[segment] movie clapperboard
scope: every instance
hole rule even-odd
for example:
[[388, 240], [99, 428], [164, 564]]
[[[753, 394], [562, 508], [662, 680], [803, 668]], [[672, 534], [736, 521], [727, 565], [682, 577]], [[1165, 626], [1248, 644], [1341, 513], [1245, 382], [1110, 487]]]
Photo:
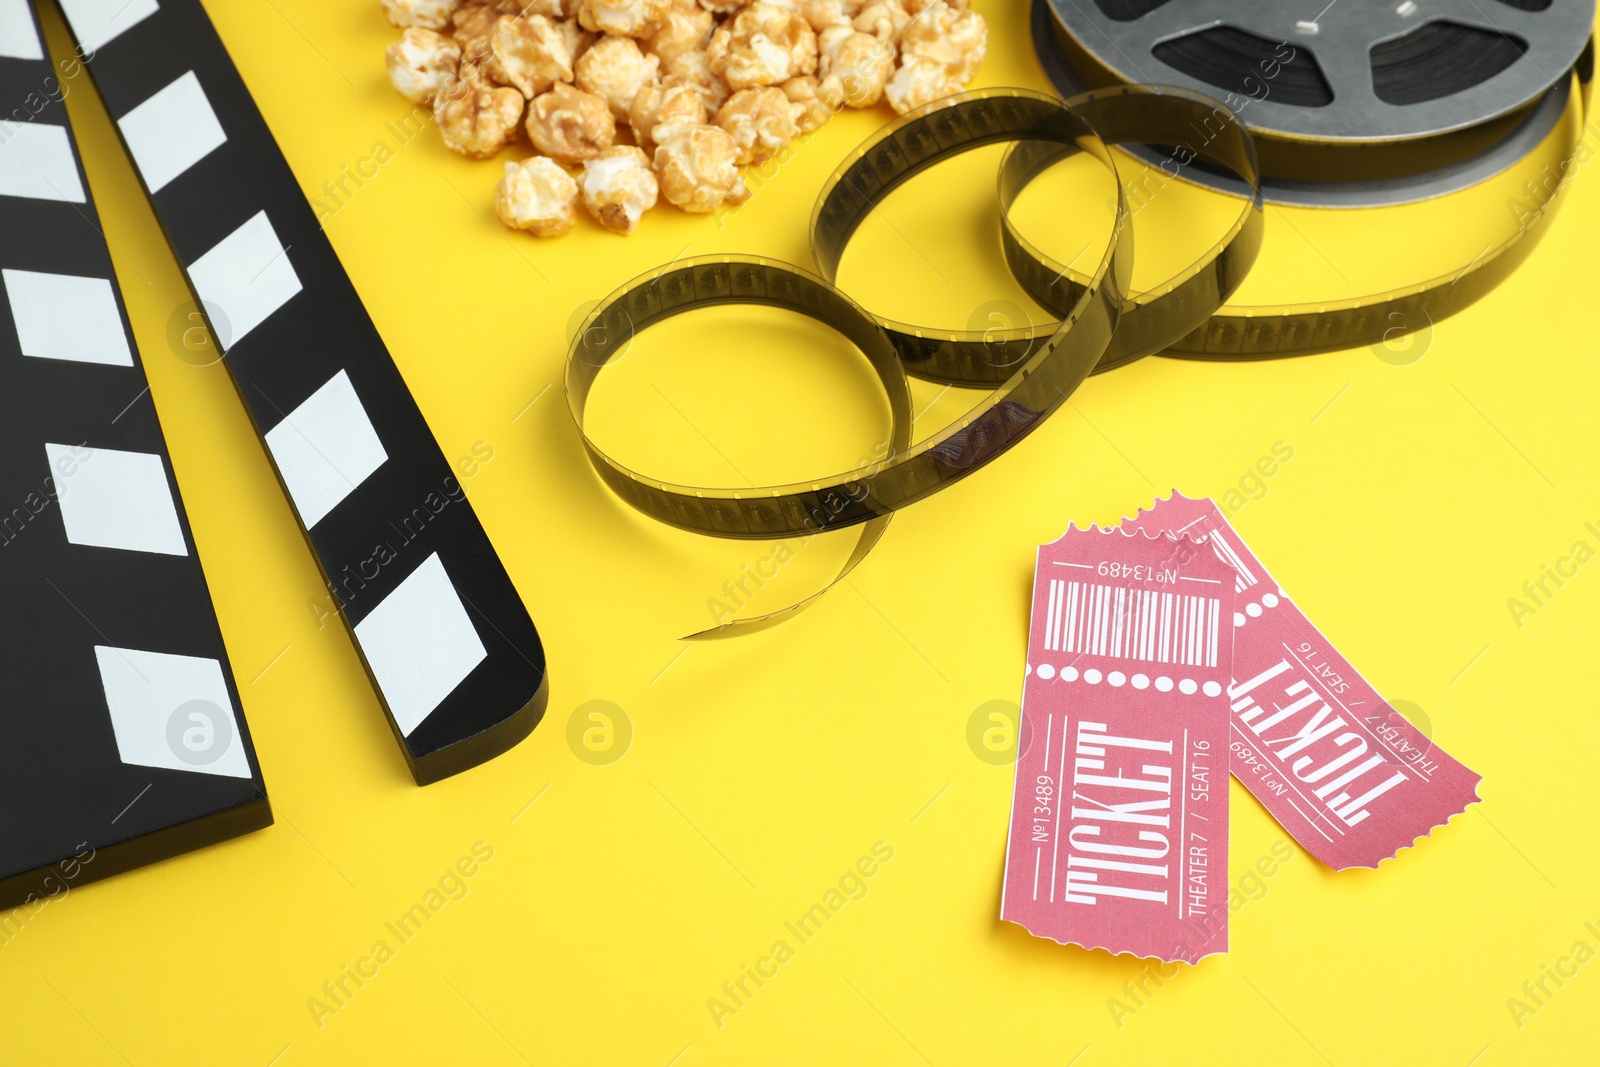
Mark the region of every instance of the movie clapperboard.
[[[0, 587], [8, 634], [0, 650], [0, 907], [51, 892], [51, 884], [94, 879], [269, 825], [272, 818], [234, 680], [51, 61], [29, 0], [0, 0], [0, 466]], [[198, 0], [61, 0], [79, 56], [103, 99], [294, 510], [419, 785], [450, 776], [507, 751], [537, 725], [547, 698], [544, 651], [528, 613]]]

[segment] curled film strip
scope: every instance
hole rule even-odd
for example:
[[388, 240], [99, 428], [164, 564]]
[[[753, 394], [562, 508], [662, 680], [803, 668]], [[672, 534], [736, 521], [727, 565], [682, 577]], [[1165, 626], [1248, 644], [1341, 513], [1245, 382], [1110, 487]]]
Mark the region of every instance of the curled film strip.
[[[968, 94], [976, 103], [932, 104], [893, 124], [853, 153], [830, 180], [818, 200], [811, 231], [813, 257], [824, 277], [833, 283], [849, 239], [877, 202], [910, 178], [954, 154], [997, 141], [1017, 142], [1055, 162], [1079, 151], [1070, 139], [1041, 137], [1027, 129], [1071, 113], [1105, 145], [1148, 141], [1178, 143], [1197, 141], [1193, 129], [1208, 128], [1212, 134], [1192, 151], [1253, 187], [1260, 178], [1251, 136], [1224, 105], [1201, 93], [1166, 87], [1125, 85], [1080, 95], [1065, 104], [1014, 89]], [[1010, 265], [1027, 287], [1054, 295], [1047, 307], [1065, 322], [984, 333], [925, 330], [877, 316], [910, 374], [938, 383], [974, 387], [993, 386], [1012, 377], [1038, 345], [1065, 328], [1087, 285], [1066, 286], [1074, 276], [1037, 254], [1013, 225], [1003, 229]], [[1187, 270], [1131, 300], [1125, 277], [1118, 285], [1124, 298], [1114, 332], [1091, 369], [1104, 370], [1158, 350], [1198, 325], [1229, 296], [1253, 263], [1260, 246], [1263, 220], [1260, 197], [1238, 198], [1239, 212], [1226, 233]], [[1004, 207], [1047, 165], [1042, 163], [1002, 187]]]
[[[1261, 176], [1251, 132], [1226, 105], [1192, 89], [1115, 83], [1059, 102], [1018, 89], [964, 93], [935, 102], [892, 123], [850, 156], [824, 188], [813, 217], [811, 251], [823, 278], [758, 259], [713, 256], [657, 271], [625, 286], [597, 307], [574, 338], [567, 365], [568, 403], [590, 459], [604, 481], [633, 507], [679, 528], [726, 538], [767, 538], [865, 525], [835, 583], [851, 571], [880, 538], [893, 512], [941, 489], [995, 458], [1057, 408], [1086, 376], [1155, 353], [1209, 359], [1274, 358], [1373, 344], [1443, 319], [1481, 298], [1513, 272], [1543, 236], [1567, 185], [1566, 166], [1542, 207], [1505, 239], [1456, 271], [1401, 289], [1357, 298], [1298, 306], [1228, 307], [1227, 301], [1252, 266], [1261, 242]], [[861, 469], [807, 483], [735, 491], [675, 485], [631, 470], [607, 455], [584, 430], [584, 409], [595, 378], [608, 361], [654, 321], [698, 307], [731, 302], [764, 303], [803, 311], [839, 330], [865, 351], [889, 397], [892, 425], [887, 455]], [[877, 202], [913, 175], [962, 150], [1000, 141], [1013, 142], [999, 166], [1002, 236], [1006, 264], [1026, 291], [1062, 322], [981, 334], [921, 329], [867, 313], [832, 286], [848, 238]], [[1127, 205], [1119, 179], [1116, 221], [1102, 261], [1092, 273], [1074, 272], [1027, 241], [1008, 211], [1026, 184], [1060, 159], [1082, 151], [1116, 171], [1106, 145], [1158, 145], [1174, 177], [1193, 177], [1200, 166], [1231, 173], [1242, 210], [1224, 237], [1196, 263], [1149, 291], [1129, 291], [1132, 259]], [[896, 357], [899, 372], [949, 384], [990, 387], [990, 395], [957, 423], [908, 446], [904, 379], [886, 371], [876, 335], [870, 349], [859, 338], [862, 317], [874, 324]], [[720, 638], [767, 628], [812, 604], [825, 590], [768, 615], [724, 623], [690, 638]], [[1592, 38], [1563, 77], [1582, 117], [1587, 111], [1593, 70]], [[1563, 132], [1562, 160], [1570, 159], [1583, 127], [1580, 121]]]
[[[0, 149], [0, 578], [8, 630], [0, 652], [0, 727], [0, 908], [37, 903], [99, 878], [270, 825], [273, 819], [231, 669], [93, 203], [61, 98], [39, 93], [53, 83], [52, 68], [27, 0], [0, 0]], [[0, 945], [16, 930], [0, 924]]]
[[[812, 249], [823, 278], [782, 264], [747, 257], [705, 257], [654, 272], [614, 293], [595, 309], [575, 337], [566, 368], [569, 403], [591, 461], [609, 486], [637, 509], [679, 528], [726, 537], [756, 539], [865, 526], [835, 582], [850, 572], [880, 538], [894, 512], [965, 477], [1009, 448], [1058, 407], [1109, 352], [1124, 361], [1154, 350], [1136, 348], [1185, 334], [1203, 322], [1250, 267], [1260, 242], [1260, 201], [1244, 198], [1236, 224], [1199, 262], [1136, 305], [1125, 298], [1132, 267], [1128, 214], [1119, 183], [1117, 209], [1103, 257], [1055, 324], [986, 333], [924, 330], [871, 315], [837, 289], [831, 280], [852, 234], [878, 201], [913, 176], [958, 153], [990, 144], [1019, 140], [1046, 145], [1057, 157], [1082, 152], [1115, 173], [1115, 162], [1086, 115], [1122, 135], [1179, 140], [1187, 123], [1206, 117], [1229, 131], [1205, 150], [1249, 182], [1257, 173], [1249, 136], [1221, 103], [1190, 91], [1130, 85], [1088, 95], [1071, 105], [1020, 89], [965, 93], [910, 112], [853, 152], [825, 186], [813, 218]], [[814, 482], [733, 491], [685, 487], [636, 473], [606, 454], [583, 430], [586, 401], [596, 376], [640, 331], [669, 316], [725, 302], [767, 304], [808, 314], [850, 338], [866, 354], [890, 400], [891, 422], [887, 456], [861, 469]], [[909, 373], [936, 381], [991, 388], [990, 393], [962, 418], [915, 445], [910, 442]], [[806, 608], [820, 593], [775, 613], [726, 623], [691, 636], [716, 639], [766, 628]], [[1122, 318], [1130, 319], [1129, 341], [1116, 342]]]
[[548, 698], [544, 651], [529, 614], [201, 5], [198, 0], [63, 0], [62, 7], [81, 54], [116, 126], [262, 440], [419, 785], [432, 782], [488, 760], [523, 739], [541, 718]]

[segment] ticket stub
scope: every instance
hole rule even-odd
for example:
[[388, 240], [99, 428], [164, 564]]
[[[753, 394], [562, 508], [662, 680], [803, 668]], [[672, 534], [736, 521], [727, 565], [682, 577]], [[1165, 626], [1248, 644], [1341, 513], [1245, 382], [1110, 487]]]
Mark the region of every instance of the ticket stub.
[[1230, 616], [1235, 636], [1232, 679], [1228, 695], [1232, 734], [1229, 748], [1232, 772], [1306, 850], [1333, 869], [1375, 868], [1476, 802], [1480, 776], [1452, 758], [1382, 698], [1289, 599], [1209, 499], [1194, 500], [1175, 493], [1122, 525], [1147, 534], [1203, 535], [1209, 547], [1236, 575], [1237, 610]]
[[1227, 688], [1232, 653], [1234, 572], [1197, 538], [1071, 528], [1060, 540], [1039, 549], [1019, 737], [1030, 739], [1018, 756], [1001, 917], [1058, 942], [1189, 963], [1227, 948], [1228, 720]]

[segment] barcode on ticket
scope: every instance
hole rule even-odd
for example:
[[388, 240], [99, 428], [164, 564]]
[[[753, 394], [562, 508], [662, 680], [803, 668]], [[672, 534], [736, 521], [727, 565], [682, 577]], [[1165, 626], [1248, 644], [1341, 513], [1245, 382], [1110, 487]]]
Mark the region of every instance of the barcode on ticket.
[[1062, 579], [1050, 579], [1046, 609], [1045, 648], [1049, 651], [1087, 654], [1147, 662], [1212, 667], [1217, 666], [1220, 601], [1216, 598], [1162, 591], [1143, 590]]

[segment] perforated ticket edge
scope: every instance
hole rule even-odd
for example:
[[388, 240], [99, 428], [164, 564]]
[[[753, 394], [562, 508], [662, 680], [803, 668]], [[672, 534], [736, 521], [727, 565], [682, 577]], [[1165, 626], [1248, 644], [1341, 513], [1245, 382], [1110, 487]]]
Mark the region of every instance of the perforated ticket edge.
[[[1212, 512], [1211, 520], [1229, 532], [1251, 557], [1262, 572], [1262, 584], [1268, 584], [1291, 607], [1298, 621], [1291, 619], [1291, 625], [1304, 628], [1330, 648], [1338, 649], [1338, 645], [1327, 636], [1284, 589], [1247, 541], [1227, 519], [1215, 502], [1210, 497], [1189, 497], [1175, 489], [1167, 496], [1155, 498], [1150, 507], [1139, 507], [1134, 515], [1123, 519], [1122, 527], [1178, 536], [1164, 524], [1158, 510], [1162, 504], [1185, 502], [1207, 506]], [[1469, 786], [1470, 796], [1457, 811], [1432, 824], [1409, 841], [1397, 844], [1393, 851], [1379, 858], [1372, 864], [1357, 863], [1335, 866], [1317, 854], [1313, 845], [1308, 844], [1286, 826], [1283, 827], [1307, 853], [1333, 871], [1360, 870], [1377, 870], [1385, 863], [1414, 848], [1483, 800], [1479, 791], [1483, 776], [1434, 743], [1443, 753], [1475, 777]], [[1373, 692], [1393, 714], [1405, 720], [1413, 730], [1417, 729], [1340, 650], [1340, 656], [1350, 668], [1352, 675]], [[1274, 813], [1242, 777], [1233, 775], [1274, 821], [1278, 821]], [[1151, 523], [1150, 531], [1137, 524]], [[1240, 629], [1248, 629], [1248, 622]]]

